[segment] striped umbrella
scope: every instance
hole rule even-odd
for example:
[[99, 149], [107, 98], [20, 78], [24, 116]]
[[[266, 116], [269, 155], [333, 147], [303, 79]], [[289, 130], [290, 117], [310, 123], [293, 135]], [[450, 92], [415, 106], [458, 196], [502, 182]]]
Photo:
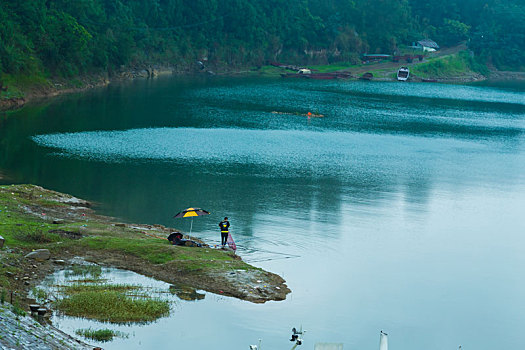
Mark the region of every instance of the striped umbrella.
[[176, 218], [185, 218], [190, 217], [192, 218], [190, 228], [190, 233], [191, 235], [193, 221], [193, 217], [201, 216], [210, 214], [209, 212], [200, 208], [188, 208], [178, 213], [173, 217]]

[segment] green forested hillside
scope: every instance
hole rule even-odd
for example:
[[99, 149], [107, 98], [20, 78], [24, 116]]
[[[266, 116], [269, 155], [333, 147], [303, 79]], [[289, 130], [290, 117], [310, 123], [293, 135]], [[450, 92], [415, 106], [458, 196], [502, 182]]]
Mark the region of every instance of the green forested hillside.
[[523, 69], [525, 64], [525, 0], [72, 0], [0, 0], [0, 72], [12, 75], [41, 73], [68, 77], [95, 71], [113, 71], [123, 65], [188, 62], [204, 58], [209, 62], [234, 65], [257, 65], [269, 60], [303, 63], [351, 62], [356, 60], [361, 53], [372, 52], [392, 53], [397, 47], [429, 36], [444, 47], [465, 40], [477, 56], [500, 68], [511, 69]]

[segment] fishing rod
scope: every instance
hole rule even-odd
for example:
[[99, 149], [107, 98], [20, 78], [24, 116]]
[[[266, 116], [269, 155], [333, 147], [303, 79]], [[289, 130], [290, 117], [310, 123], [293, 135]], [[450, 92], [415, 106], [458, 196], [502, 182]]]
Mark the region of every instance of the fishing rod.
[[[251, 259], [249, 257], [244, 261], [251, 263], [260, 262], [289, 259], [302, 257], [300, 255], [290, 254], [285, 253], [277, 252], [261, 249], [256, 250], [251, 248], [251, 252], [260, 252], [277, 255], [279, 256], [275, 257], [262, 257]], [[241, 246], [241, 250], [247, 251], [247, 249]]]
[[[263, 252], [275, 254], [284, 255], [295, 257], [301, 257], [298, 255], [291, 254], [287, 253], [283, 253], [274, 251], [271, 251], [259, 248], [248, 248], [242, 244], [240, 245], [237, 243], [242, 242], [252, 241], [254, 239], [252, 238], [243, 238], [245, 239], [237, 240], [236, 242], [238, 247], [243, 248], [245, 249], [243, 250], [250, 250], [259, 252]], [[265, 241], [269, 243], [271, 243], [274, 241], [261, 239], [260, 238], [257, 240], [261, 241]]]
[[[289, 259], [301, 257], [300, 255], [290, 254], [265, 250], [248, 249], [245, 247], [237, 245], [237, 251], [241, 251], [250, 253], [257, 252], [262, 252], [270, 254], [282, 255], [282, 256], [270, 258], [256, 258], [252, 259], [248, 258], [243, 260], [249, 263], [258, 262], [263, 262], [276, 260]], [[222, 245], [217, 242], [218, 243], [210, 246], [217, 247], [222, 247]]]
[[253, 260], [249, 259], [245, 260], [245, 262], [250, 263], [264, 262], [278, 260], [291, 259], [295, 257], [291, 257], [285, 256], [287, 257], [270, 258], [262, 259], [255, 259]]
[[299, 255], [287, 253], [284, 253], [262, 249], [256, 248], [258, 249], [253, 248], [254, 252], [262, 252], [274, 254], [287, 256], [294, 257], [302, 257]]

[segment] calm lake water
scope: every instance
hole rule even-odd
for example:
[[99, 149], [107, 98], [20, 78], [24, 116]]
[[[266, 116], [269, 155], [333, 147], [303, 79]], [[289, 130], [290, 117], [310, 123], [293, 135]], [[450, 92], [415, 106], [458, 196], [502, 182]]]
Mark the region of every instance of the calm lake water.
[[[212, 215], [194, 220], [194, 234], [212, 244], [220, 241], [217, 224], [223, 216], [228, 216], [243, 259], [285, 277], [292, 292], [285, 301], [258, 305], [207, 293], [204, 300], [178, 303], [171, 316], [151, 325], [130, 328], [131, 337], [103, 345], [107, 349], [169, 348], [192, 349], [246, 349], [262, 337], [262, 349], [289, 349], [290, 328], [302, 325], [307, 331], [302, 349], [313, 349], [316, 342], [344, 342], [344, 349], [378, 349], [380, 329], [389, 333], [390, 350], [487, 349], [523, 349], [522, 330], [525, 324], [525, 92], [524, 84], [483, 86], [347, 81], [341, 82], [219, 78], [201, 79], [162, 78], [150, 81], [136, 81], [34, 105], [0, 117], [0, 171], [7, 177], [3, 182], [32, 183], [97, 202], [99, 212], [131, 222], [165, 224], [189, 231], [190, 222], [171, 217], [185, 207], [196, 206], [209, 210]], [[65, 321], [57, 324], [69, 332], [82, 327]], [[321, 118], [305, 118], [307, 112], [325, 115]]]

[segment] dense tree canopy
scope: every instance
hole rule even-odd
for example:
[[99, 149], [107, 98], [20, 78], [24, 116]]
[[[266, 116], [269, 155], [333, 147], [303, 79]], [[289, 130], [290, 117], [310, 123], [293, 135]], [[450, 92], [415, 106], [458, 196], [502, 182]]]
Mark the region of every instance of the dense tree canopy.
[[44, 70], [52, 73], [70, 76], [93, 70], [114, 70], [123, 65], [146, 63], [175, 63], [205, 58], [210, 62], [236, 65], [245, 64], [261, 64], [267, 60], [276, 60], [305, 63], [310, 62], [353, 61], [362, 53], [392, 53], [400, 46], [426, 37], [434, 39], [442, 46], [452, 45], [467, 39], [472, 50], [480, 57], [501, 68], [523, 69], [525, 58], [525, 0], [76, 0], [1, 0], [0, 5], [0, 72], [15, 74]]

